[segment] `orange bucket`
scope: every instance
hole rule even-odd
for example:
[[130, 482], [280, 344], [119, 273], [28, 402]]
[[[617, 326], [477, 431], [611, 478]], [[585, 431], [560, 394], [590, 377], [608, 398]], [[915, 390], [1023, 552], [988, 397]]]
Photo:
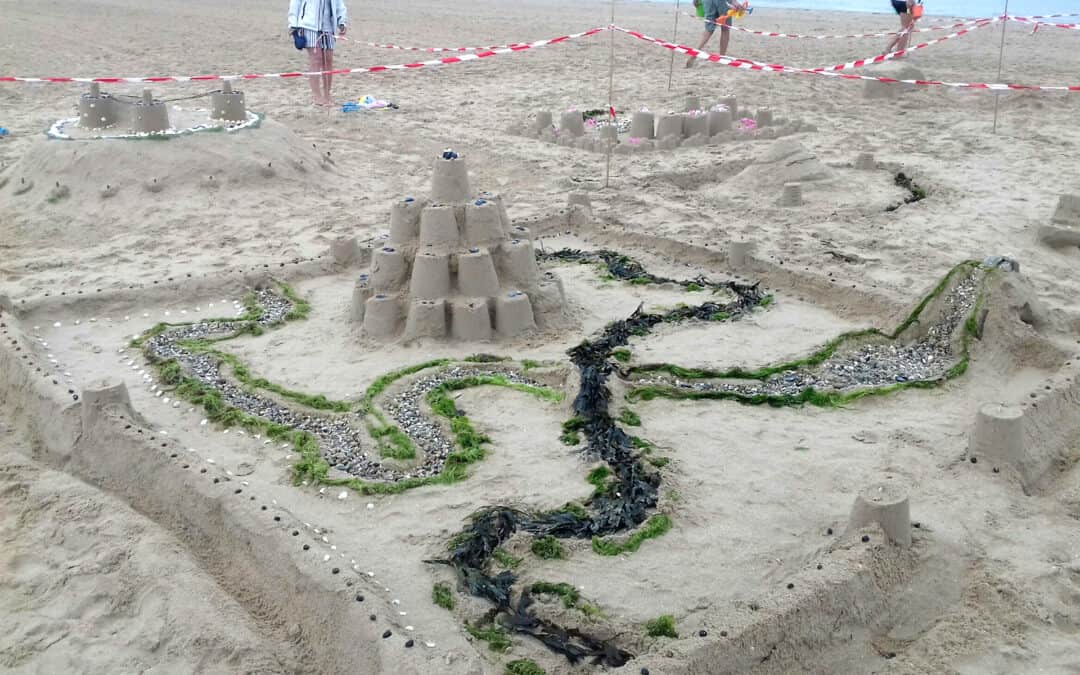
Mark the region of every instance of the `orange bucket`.
[[920, 19], [923, 15], [923, 5], [919, 4], [915, 4], [911, 10], [912, 15], [914, 19]]

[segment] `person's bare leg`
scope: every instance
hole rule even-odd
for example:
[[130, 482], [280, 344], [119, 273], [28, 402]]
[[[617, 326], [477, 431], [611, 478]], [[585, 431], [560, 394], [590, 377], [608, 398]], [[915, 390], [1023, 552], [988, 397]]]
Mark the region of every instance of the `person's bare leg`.
[[730, 38], [730, 27], [724, 24], [721, 28], [721, 33], [719, 55], [726, 55]]
[[[323, 75], [323, 82], [324, 104], [328, 106], [332, 106], [331, 93], [332, 75], [328, 73]], [[332, 70], [333, 66], [333, 50], [323, 50], [323, 61], [322, 68], [323, 72]]]
[[[697, 50], [702, 50], [708, 42], [711, 37], [713, 33], [706, 30], [703, 35], [697, 47]], [[696, 59], [696, 56], [689, 56], [686, 65], [687, 68], [691, 67]]]
[[903, 33], [899, 40], [898, 49], [901, 50], [906, 50], [908, 47], [913, 27], [914, 19], [910, 14], [901, 15], [902, 27], [902, 31]]
[[893, 39], [887, 48], [885, 53], [890, 53], [901, 50], [906, 49], [908, 39], [910, 35], [909, 30], [911, 23], [911, 16], [907, 14], [900, 14], [901, 26], [901, 30]]
[[[322, 90], [322, 78], [317, 75], [309, 76], [309, 81], [311, 88], [314, 105], [321, 105], [323, 97]], [[317, 72], [322, 70], [321, 65], [321, 50], [314, 48], [307, 48], [309, 59], [308, 68], [309, 72]]]

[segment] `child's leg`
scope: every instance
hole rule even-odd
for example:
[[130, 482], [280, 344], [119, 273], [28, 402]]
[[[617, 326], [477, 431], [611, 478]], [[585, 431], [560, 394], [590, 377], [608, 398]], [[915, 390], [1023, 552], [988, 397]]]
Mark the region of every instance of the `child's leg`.
[[[309, 82], [311, 87], [313, 100], [316, 105], [321, 104], [323, 99], [322, 86], [322, 76], [314, 75], [309, 77]], [[318, 72], [322, 70], [321, 64], [322, 60], [321, 54], [322, 50], [317, 48], [307, 48], [309, 59], [308, 68], [309, 72]]]
[[730, 35], [730, 18], [728, 18], [721, 27], [721, 33], [719, 55], [726, 55], [729, 43]]
[[[331, 93], [332, 75], [328, 73], [323, 76], [323, 91], [324, 97], [323, 102], [328, 106], [332, 104]], [[328, 71], [333, 69], [333, 50], [327, 49], [323, 51], [323, 64], [322, 71]]]
[[911, 34], [910, 31], [913, 27], [913, 22], [914, 20], [911, 14], [901, 14], [902, 36], [899, 37], [898, 50], [906, 50], [909, 44]]

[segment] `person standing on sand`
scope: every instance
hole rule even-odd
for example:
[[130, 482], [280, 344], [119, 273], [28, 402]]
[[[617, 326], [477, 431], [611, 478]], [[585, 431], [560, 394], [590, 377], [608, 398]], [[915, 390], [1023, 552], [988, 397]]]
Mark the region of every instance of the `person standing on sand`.
[[345, 35], [348, 23], [347, 9], [343, 0], [290, 0], [288, 21], [290, 32], [298, 49], [306, 49], [309, 59], [309, 71], [324, 74], [309, 77], [314, 104], [318, 106], [328, 107], [332, 105], [330, 96], [332, 76], [326, 72], [333, 68], [333, 52], [335, 45], [335, 30], [340, 37]]
[[885, 53], [889, 53], [906, 50], [915, 19], [913, 11], [915, 4], [915, 0], [890, 0], [893, 8], [900, 17], [901, 25], [901, 31], [895, 36], [886, 49]]
[[[699, 51], [703, 49], [715, 31], [717, 24], [721, 25], [721, 33], [719, 55], [725, 55], [728, 47], [730, 36], [730, 28], [732, 17], [727, 14], [732, 8], [746, 12], [750, 2], [740, 3], [730, 0], [694, 0], [695, 9], [704, 4], [704, 13], [706, 21], [705, 31], [697, 48]], [[685, 64], [687, 68], [691, 68], [696, 60], [696, 56], [690, 56]]]

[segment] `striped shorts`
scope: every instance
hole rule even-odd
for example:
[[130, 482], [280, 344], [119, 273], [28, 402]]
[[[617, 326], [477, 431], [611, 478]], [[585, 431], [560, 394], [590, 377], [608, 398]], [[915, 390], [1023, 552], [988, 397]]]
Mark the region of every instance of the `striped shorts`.
[[333, 50], [336, 43], [336, 39], [334, 33], [330, 32], [323, 32], [306, 29], [301, 29], [301, 34], [304, 36], [307, 48], [320, 48], [324, 50]]

